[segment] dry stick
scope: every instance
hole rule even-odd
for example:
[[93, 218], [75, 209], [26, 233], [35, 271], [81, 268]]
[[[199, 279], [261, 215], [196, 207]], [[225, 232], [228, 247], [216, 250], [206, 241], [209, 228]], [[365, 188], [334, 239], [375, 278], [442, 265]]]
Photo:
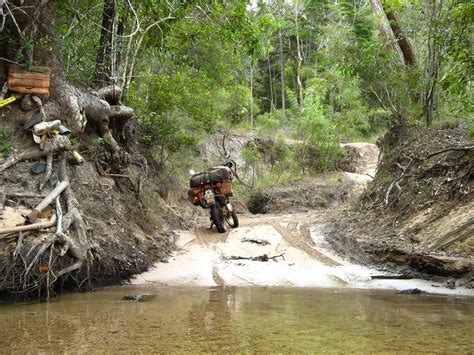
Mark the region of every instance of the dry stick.
[[13, 253], [13, 260], [16, 260], [16, 258], [18, 255], [22, 246], [22, 243], [26, 233], [24, 233], [20, 231], [19, 234], [17, 242], [17, 245]]
[[47, 156], [47, 160], [46, 173], [44, 178], [42, 182], [39, 187], [40, 192], [41, 191], [50, 179], [52, 175], [52, 168], [53, 158], [53, 154], [51, 151]]
[[61, 181], [55, 188], [55, 189], [48, 194], [33, 210], [31, 213], [26, 216], [26, 220], [31, 223], [35, 222], [40, 212], [45, 208], [63, 192], [69, 185], [69, 181]]
[[395, 164], [402, 170], [402, 173], [399, 178], [398, 178], [394, 181], [391, 184], [387, 190], [385, 197], [385, 205], [388, 206], [389, 202], [389, 196], [393, 188], [393, 187], [397, 187], [397, 188], [400, 194], [401, 190], [401, 188], [399, 184], [400, 181], [404, 178], [408, 168], [412, 162], [413, 160], [414, 159], [410, 159], [410, 161], [405, 168], [404, 166], [403, 166], [398, 163]]
[[11, 155], [0, 167], [0, 173], [19, 162], [24, 160], [35, 159], [43, 157], [51, 153], [59, 151], [69, 150], [71, 146], [70, 142], [68, 137], [64, 136], [59, 136], [47, 142], [44, 150], [40, 150], [36, 148], [29, 150], [17, 155]]
[[[18, 232], [29, 231], [43, 229], [49, 228], [53, 226], [56, 222], [56, 219], [54, 215], [50, 220], [43, 222], [35, 223], [33, 224], [10, 227], [0, 229], [0, 235], [3, 234], [17, 233]], [[0, 236], [0, 239], [6, 237], [4, 236]]]
[[461, 147], [454, 147], [441, 150], [433, 153], [422, 159], [422, 160], [426, 160], [434, 156], [450, 151], [455, 151], [470, 150], [474, 149], [474, 146], [463, 146]]

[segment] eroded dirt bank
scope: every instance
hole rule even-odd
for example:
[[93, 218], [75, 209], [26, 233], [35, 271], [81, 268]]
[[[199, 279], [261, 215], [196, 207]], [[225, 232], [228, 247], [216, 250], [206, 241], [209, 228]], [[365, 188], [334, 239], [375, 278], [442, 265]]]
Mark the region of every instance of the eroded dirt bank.
[[[21, 242], [18, 232], [0, 235], [0, 297], [25, 298], [38, 298], [45, 297], [49, 288], [50, 296], [65, 290], [88, 290], [106, 285], [119, 284], [134, 274], [145, 271], [156, 261], [166, 258], [175, 247], [172, 230], [186, 227], [186, 219], [182, 215], [185, 198], [184, 193], [170, 193], [170, 189], [179, 190], [173, 183], [161, 177], [159, 169], [140, 144], [133, 138], [132, 131], [138, 128], [132, 122], [125, 132], [126, 136], [119, 141], [128, 156], [129, 164], [120, 170], [110, 165], [110, 154], [105, 144], [99, 144], [97, 134], [89, 131], [78, 138], [72, 149], [78, 150], [84, 159], [82, 164], [77, 163], [70, 152], [65, 152], [67, 159], [66, 169], [69, 175], [71, 188], [77, 198], [78, 208], [85, 222], [87, 243], [87, 254], [79, 270], [57, 277], [58, 273], [73, 265], [75, 261], [61, 246], [50, 243], [55, 234], [55, 227], [23, 234]], [[45, 182], [46, 173], [34, 174], [33, 164], [46, 165], [47, 157], [22, 161], [0, 172], [0, 229], [25, 224], [25, 218], [54, 187], [60, 178], [58, 173], [59, 165], [58, 153], [53, 157], [51, 177]], [[2, 110], [0, 118], [0, 128], [11, 129], [12, 156], [37, 148], [30, 131], [24, 129], [24, 125], [30, 118], [33, 111], [25, 113], [15, 106], [9, 110]], [[41, 212], [37, 221], [47, 221], [57, 213], [54, 202]], [[64, 215], [69, 212], [63, 194], [60, 199]], [[73, 241], [77, 235], [76, 231], [66, 231]], [[0, 158], [0, 166], [7, 160]]]
[[437, 277], [456, 278], [456, 285], [464, 285], [472, 288], [474, 279], [474, 223], [473, 219], [474, 203], [474, 173], [473, 144], [462, 129], [421, 131], [416, 129], [403, 129], [397, 128], [387, 134], [381, 143], [382, 149], [382, 159], [376, 176], [362, 196], [354, 205], [339, 216], [331, 229], [329, 241], [334, 248], [358, 263], [373, 264], [393, 270], [405, 269], [428, 278]]

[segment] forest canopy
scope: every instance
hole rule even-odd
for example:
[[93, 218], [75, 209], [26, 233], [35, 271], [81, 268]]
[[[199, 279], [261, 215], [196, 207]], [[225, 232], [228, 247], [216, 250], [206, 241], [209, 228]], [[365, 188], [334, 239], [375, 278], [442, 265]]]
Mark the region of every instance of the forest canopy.
[[[294, 159], [282, 153], [278, 158], [284, 169], [316, 171], [328, 169], [332, 158], [337, 155], [339, 141], [373, 140], [390, 125], [402, 124], [462, 126], [472, 131], [472, 41], [474, 9], [472, 2], [459, 0], [377, 1], [344, 0], [192, 1], [71, 0], [53, 2], [63, 64], [69, 81], [76, 86], [100, 88], [112, 84], [118, 85], [123, 93], [122, 101], [133, 109], [141, 127], [140, 142], [150, 145], [158, 161], [164, 164], [194, 147], [204, 134], [220, 130], [239, 129], [274, 139], [293, 139], [300, 143], [295, 153], [300, 166], [295, 166]], [[15, 61], [25, 66], [37, 63], [28, 54], [31, 47], [49, 43], [34, 43], [27, 33], [22, 33], [21, 49], [17, 51]], [[4, 38], [18, 29], [8, 20], [1, 33]], [[11, 0], [5, 14], [21, 11]], [[250, 162], [256, 153], [250, 148], [246, 151]]]

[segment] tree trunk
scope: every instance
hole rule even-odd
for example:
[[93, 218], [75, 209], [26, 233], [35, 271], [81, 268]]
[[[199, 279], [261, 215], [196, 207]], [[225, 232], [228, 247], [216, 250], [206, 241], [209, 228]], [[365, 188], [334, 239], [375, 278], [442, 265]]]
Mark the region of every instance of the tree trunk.
[[441, 65], [442, 49], [440, 44], [436, 39], [438, 31], [437, 25], [439, 21], [442, 4], [441, 0], [430, 0], [429, 18], [428, 21], [429, 25], [428, 32], [428, 48], [427, 53], [428, 55], [425, 73], [425, 91], [422, 97], [423, 111], [424, 116], [427, 126], [431, 126], [433, 119], [433, 113], [435, 106], [437, 84], [439, 79]]
[[[105, 89], [93, 94], [68, 84], [61, 59], [52, 1], [38, 0], [25, 0], [21, 11], [16, 12], [17, 26], [22, 30], [10, 34], [9, 48], [3, 48], [8, 60], [14, 61], [16, 52], [21, 46], [23, 37], [26, 30], [34, 37], [30, 38], [35, 44], [31, 59], [40, 65], [48, 65], [51, 70], [50, 98], [44, 98], [43, 110], [47, 121], [59, 119], [72, 130], [72, 136], [79, 136], [84, 133], [85, 127], [89, 126], [103, 137], [109, 151], [112, 168], [121, 169], [127, 164], [128, 154], [122, 149], [113, 136], [109, 126], [111, 121], [118, 121], [122, 127], [133, 114], [133, 109], [118, 105], [118, 97], [121, 92], [115, 87]], [[64, 219], [64, 227], [62, 232], [50, 236], [42, 245], [30, 264], [25, 266], [24, 278], [46, 250], [58, 243], [71, 259], [73, 263], [61, 270], [56, 270], [55, 274], [58, 278], [82, 267], [89, 249], [86, 226], [79, 209], [80, 205], [73, 192], [73, 186], [68, 186], [65, 191], [65, 197], [67, 204], [67, 213]], [[43, 152], [36, 147], [31, 150], [21, 151], [10, 156], [0, 167], [0, 173], [13, 166], [19, 161], [46, 155], [60, 157], [60, 163], [56, 165], [60, 179], [64, 181], [69, 181], [65, 151], [72, 149], [68, 136], [59, 135], [47, 142]], [[71, 226], [74, 230], [69, 236], [65, 234]], [[39, 289], [40, 284], [33, 280]], [[10, 23], [12, 28], [17, 27]], [[74, 185], [74, 180], [70, 183]]]
[[271, 67], [270, 55], [267, 59], [267, 63], [269, 80], [270, 99], [270, 112], [272, 112], [275, 106], [273, 99], [274, 95], [273, 94], [273, 77]]
[[251, 60], [250, 67], [250, 117], [251, 127], [253, 127], [255, 126], [254, 117], [254, 96], [253, 92], [254, 80], [253, 75], [254, 77], [254, 70], [252, 61]]
[[386, 44], [388, 48], [396, 50], [400, 60], [403, 65], [406, 65], [403, 52], [399, 45], [398, 46], [397, 40], [388, 19], [384, 9], [380, 1], [378, 0], [370, 0], [371, 5], [374, 13], [380, 18], [381, 22], [381, 31], [383, 35], [387, 40]]
[[115, 5], [115, 0], [105, 0], [102, 17], [102, 25], [96, 64], [96, 71], [95, 78], [99, 85], [103, 86], [111, 83], [113, 58], [112, 57], [112, 45], [114, 33]]
[[298, 99], [299, 109], [302, 113], [303, 105], [303, 85], [301, 75], [301, 68], [303, 60], [301, 47], [301, 43], [299, 33], [299, 24], [298, 19], [299, 15], [297, 7], [299, 2], [295, 2], [295, 7], [294, 11], [295, 19], [296, 37], [297, 59], [297, 66], [296, 77], [298, 92]]
[[285, 84], [286, 86], [285, 79], [284, 71], [285, 69], [285, 60], [283, 50], [283, 41], [282, 34], [283, 33], [279, 32], [279, 46], [280, 66], [281, 87], [281, 104], [284, 118], [285, 116], [286, 105], [285, 90]]
[[402, 53], [405, 65], [411, 66], [416, 64], [416, 59], [410, 43], [403, 33], [397, 15], [391, 11], [387, 11], [386, 15], [389, 22], [394, 35], [396, 39]]

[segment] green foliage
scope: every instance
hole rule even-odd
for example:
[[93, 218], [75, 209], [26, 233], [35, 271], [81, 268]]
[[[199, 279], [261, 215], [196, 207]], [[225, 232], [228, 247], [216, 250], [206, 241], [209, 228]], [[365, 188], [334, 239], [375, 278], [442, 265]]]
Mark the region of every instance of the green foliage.
[[251, 142], [252, 143], [248, 146], [243, 148], [242, 151], [242, 156], [244, 160], [247, 165], [255, 165], [259, 158], [257, 147]]
[[90, 85], [94, 77], [100, 34], [100, 26], [102, 18], [103, 1], [95, 0], [73, 0], [75, 1], [56, 2], [54, 7], [57, 21], [57, 26], [64, 64], [67, 76], [70, 81], [77, 84], [86, 85]]
[[[244, 148], [245, 172], [260, 180], [260, 185], [276, 183], [306, 174], [333, 169], [341, 153], [339, 142], [354, 140], [373, 140], [391, 124], [417, 123], [422, 115], [423, 99], [429, 65], [428, 45], [430, 37], [441, 49], [439, 74], [435, 81], [435, 111], [439, 125], [463, 126], [472, 132], [472, 109], [474, 105], [472, 91], [472, 43], [474, 3], [460, 0], [444, 0], [438, 20], [430, 18], [430, 3], [421, 1], [393, 0], [383, 2], [386, 9], [397, 13], [404, 33], [414, 48], [418, 64], [408, 69], [402, 65], [395, 51], [388, 50], [386, 40], [380, 34], [380, 17], [374, 15], [366, 2], [344, 0], [336, 2], [325, 0], [255, 2], [249, 7], [247, 1], [239, 0], [230, 2], [145, 0], [134, 4], [141, 27], [132, 37], [115, 36], [112, 43], [118, 54], [115, 74], [118, 83], [126, 86], [122, 79], [131, 74], [132, 83], [124, 98], [126, 104], [133, 107], [141, 127], [140, 142], [148, 146], [161, 163], [176, 156], [177, 165], [183, 164], [182, 157], [189, 154], [204, 135], [220, 128], [245, 127], [257, 136], [259, 144]], [[100, 36], [103, 1], [76, 0], [54, 4], [63, 55], [68, 78], [76, 83], [91, 85], [94, 78]], [[124, 26], [125, 34], [132, 33], [136, 25], [127, 2], [116, 2], [116, 26]], [[26, 42], [19, 54], [27, 53], [32, 44]], [[296, 139], [289, 146], [287, 140], [290, 136]], [[40, 45], [50, 46], [46, 37]], [[429, 34], [429, 28], [435, 28], [434, 36]]]
[[3, 157], [9, 157], [13, 150], [12, 139], [12, 132], [11, 128], [5, 127], [7, 128], [0, 128], [0, 153], [1, 153]]

